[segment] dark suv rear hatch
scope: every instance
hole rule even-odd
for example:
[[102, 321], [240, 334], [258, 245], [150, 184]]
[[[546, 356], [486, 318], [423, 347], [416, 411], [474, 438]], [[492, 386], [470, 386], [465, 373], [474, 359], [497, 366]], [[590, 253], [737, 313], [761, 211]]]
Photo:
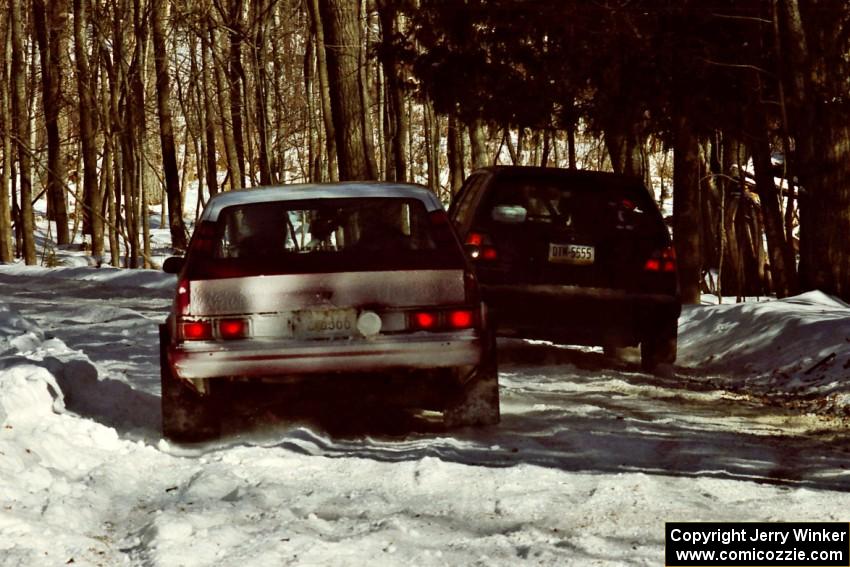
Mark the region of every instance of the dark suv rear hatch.
[[[473, 226], [472, 239], [486, 239], [494, 251], [477, 263], [482, 283], [501, 284], [552, 284], [624, 290], [675, 293], [675, 266], [669, 235], [656, 205], [639, 180], [607, 173], [528, 169], [500, 171], [497, 175], [479, 207]], [[512, 211], [515, 206], [526, 210], [524, 222], [505, 221], [493, 210]]]

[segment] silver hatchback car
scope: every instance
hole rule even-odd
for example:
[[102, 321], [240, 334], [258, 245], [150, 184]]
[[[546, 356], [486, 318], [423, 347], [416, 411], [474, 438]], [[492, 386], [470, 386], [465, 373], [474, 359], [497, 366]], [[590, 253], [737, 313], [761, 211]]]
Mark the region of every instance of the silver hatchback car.
[[499, 422], [499, 400], [494, 333], [490, 330], [474, 273], [439, 201], [426, 189], [415, 185], [359, 182], [259, 188], [218, 194], [210, 199], [198, 223], [185, 258], [167, 258], [163, 271], [179, 274], [172, 311], [160, 329], [163, 434], [174, 440], [202, 439], [218, 434], [220, 412], [229, 402], [228, 393], [241, 384], [263, 382], [297, 385], [322, 382], [329, 396], [341, 384], [348, 396], [383, 395], [402, 406], [441, 411], [446, 426], [485, 425]]

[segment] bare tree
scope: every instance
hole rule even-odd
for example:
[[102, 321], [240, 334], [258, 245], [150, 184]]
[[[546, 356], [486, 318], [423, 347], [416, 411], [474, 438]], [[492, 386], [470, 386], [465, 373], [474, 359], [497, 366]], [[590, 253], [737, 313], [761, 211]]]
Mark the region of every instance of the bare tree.
[[59, 118], [62, 101], [62, 74], [63, 66], [62, 55], [63, 51], [62, 38], [67, 18], [67, 8], [64, 0], [51, 0], [48, 14], [43, 0], [33, 0], [33, 25], [39, 47], [41, 66], [43, 107], [48, 146], [47, 175], [47, 189], [49, 208], [49, 217], [55, 221], [57, 242], [61, 245], [70, 243], [70, 237], [65, 190], [65, 168], [62, 154]]
[[325, 48], [327, 58], [330, 98], [339, 164], [339, 176], [340, 180], [363, 179], [374, 179], [376, 175], [374, 153], [370, 154], [365, 125], [371, 120], [363, 101], [363, 93], [360, 82], [360, 39], [359, 4], [344, 0], [321, 0], [319, 4], [322, 24], [326, 41]]
[[159, 128], [163, 167], [168, 205], [169, 225], [172, 247], [179, 250], [185, 250], [187, 246], [186, 230], [183, 218], [183, 205], [177, 163], [170, 103], [171, 85], [166, 54], [166, 45], [163, 18], [168, 9], [168, 2], [164, 0], [154, 0], [151, 11], [152, 19], [152, 32], [156, 78], [157, 105], [159, 116]]
[[12, 85], [12, 104], [20, 189], [20, 227], [22, 235], [22, 254], [26, 264], [33, 265], [37, 262], [34, 233], [34, 213], [32, 203], [31, 158], [30, 149], [27, 144], [30, 139], [30, 124], [27, 107], [26, 82], [26, 75], [24, 59], [23, 30], [23, 17], [21, 0], [10, 0], [11, 73]]
[[0, 19], [0, 49], [0, 105], [0, 148], [2, 148], [2, 165], [0, 171], [0, 262], [7, 263], [14, 260], [12, 245], [13, 241], [9, 187], [12, 176], [12, 131], [13, 125], [11, 103], [11, 35], [8, 30], [10, 23], [8, 16]]
[[[104, 227], [102, 211], [103, 198], [98, 181], [96, 135], [98, 114], [92, 110], [96, 108], [95, 97], [96, 82], [92, 76], [89, 61], [87, 31], [89, 8], [89, 0], [73, 0], [74, 26], [74, 53], [76, 66], [78, 99], [80, 137], [83, 165], [84, 214], [88, 220], [89, 233], [91, 237], [92, 255], [98, 259], [104, 254]], [[81, 210], [78, 203], [77, 210]]]

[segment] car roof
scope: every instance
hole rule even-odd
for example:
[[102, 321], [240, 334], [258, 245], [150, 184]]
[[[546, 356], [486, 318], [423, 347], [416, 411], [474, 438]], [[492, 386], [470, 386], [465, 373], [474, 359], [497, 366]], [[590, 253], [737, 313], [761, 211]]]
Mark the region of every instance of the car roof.
[[531, 179], [545, 177], [567, 179], [605, 184], [618, 187], [626, 185], [643, 185], [643, 181], [639, 177], [611, 172], [601, 171], [530, 166], [491, 166], [476, 170], [471, 174], [482, 173], [489, 173], [497, 177], [525, 177]]
[[433, 193], [423, 186], [404, 183], [351, 181], [347, 182], [320, 184], [297, 184], [259, 187], [219, 193], [210, 198], [201, 216], [200, 221], [217, 221], [222, 210], [230, 206], [262, 203], [320, 199], [343, 199], [384, 198], [411, 199], [421, 201], [428, 212], [442, 210], [442, 205]]

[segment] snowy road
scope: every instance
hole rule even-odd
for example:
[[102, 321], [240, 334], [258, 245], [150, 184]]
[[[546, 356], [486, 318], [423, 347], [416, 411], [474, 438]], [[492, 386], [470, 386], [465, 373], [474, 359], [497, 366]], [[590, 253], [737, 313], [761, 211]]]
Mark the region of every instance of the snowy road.
[[[64, 564], [200, 565], [219, 564], [400, 564], [423, 565], [509, 564], [658, 565], [662, 562], [664, 521], [847, 520], [850, 454], [841, 422], [803, 415], [709, 386], [713, 381], [696, 369], [680, 369], [672, 376], [647, 375], [634, 362], [610, 363], [598, 352], [516, 341], [500, 342], [503, 423], [497, 428], [446, 432], [427, 420], [412, 418], [398, 421], [369, 409], [295, 422], [267, 416], [251, 423], [231, 422], [222, 440], [198, 447], [171, 446], [160, 437], [156, 329], [171, 299], [168, 279], [156, 273], [104, 278], [91, 270], [0, 272], [0, 296], [8, 310], [0, 312], [0, 462], [0, 561], [3, 565]], [[54, 413], [49, 381], [61, 387], [67, 412]]]

